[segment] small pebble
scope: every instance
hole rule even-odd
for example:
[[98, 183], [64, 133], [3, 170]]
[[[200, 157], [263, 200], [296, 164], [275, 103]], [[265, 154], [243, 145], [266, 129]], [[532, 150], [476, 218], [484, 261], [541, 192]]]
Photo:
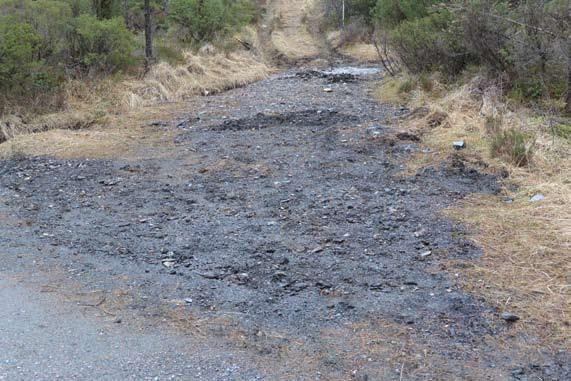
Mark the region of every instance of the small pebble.
[[512, 313], [508, 312], [505, 312], [501, 314], [501, 318], [506, 321], [509, 322], [515, 322], [521, 319], [520, 318], [520, 317]]

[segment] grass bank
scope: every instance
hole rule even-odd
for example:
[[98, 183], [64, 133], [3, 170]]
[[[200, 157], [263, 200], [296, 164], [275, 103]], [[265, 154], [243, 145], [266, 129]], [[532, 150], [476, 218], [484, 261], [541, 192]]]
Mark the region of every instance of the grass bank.
[[129, 143], [137, 141], [137, 137], [145, 136], [148, 140], [156, 134], [143, 128], [150, 118], [158, 119], [160, 115], [174, 119], [184, 108], [183, 101], [193, 96], [205, 96], [251, 83], [265, 78], [272, 72], [271, 68], [252, 52], [245, 49], [223, 52], [209, 46], [196, 53], [188, 51], [181, 54], [183, 58], [178, 64], [159, 62], [145, 76], [115, 77], [89, 81], [69, 81], [65, 87], [65, 109], [59, 112], [45, 115], [10, 115], [0, 119], [0, 143], [0, 157], [20, 155], [90, 156], [103, 157], [126, 151]]
[[[503, 180], [503, 196], [474, 195], [447, 209], [446, 214], [471, 228], [471, 237], [483, 250], [483, 257], [477, 262], [455, 261], [440, 264], [450, 272], [459, 274], [459, 281], [466, 290], [482, 297], [500, 310], [516, 313], [522, 318], [513, 328], [512, 333], [519, 332], [543, 339], [540, 343], [529, 341], [531, 345], [571, 348], [571, 263], [569, 256], [571, 249], [571, 170], [569, 122], [556, 116], [515, 104], [504, 96], [501, 83], [477, 76], [465, 80], [462, 84], [443, 85], [436, 74], [430, 77], [402, 77], [385, 80], [377, 89], [379, 101], [408, 106], [413, 111], [409, 117], [397, 120], [398, 128], [410, 131], [420, 136], [425, 149], [415, 155], [409, 164], [408, 174], [457, 156], [479, 170], [498, 174]], [[453, 141], [465, 141], [466, 148], [460, 151], [453, 150]]]

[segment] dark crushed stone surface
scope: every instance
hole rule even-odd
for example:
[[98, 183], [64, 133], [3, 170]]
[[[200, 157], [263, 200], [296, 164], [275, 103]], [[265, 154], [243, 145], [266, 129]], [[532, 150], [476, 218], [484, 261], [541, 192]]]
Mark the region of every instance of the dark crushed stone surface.
[[[501, 351], [491, 347], [487, 338], [499, 335], [509, 329], [492, 308], [456, 288], [453, 273], [428, 271], [431, 266], [447, 259], [477, 259], [481, 251], [464, 237], [464, 228], [440, 217], [438, 211], [472, 192], [499, 193], [497, 179], [469, 167], [460, 158], [409, 177], [400, 176], [404, 160], [419, 149], [417, 140], [406, 137], [385, 138], [392, 133], [385, 125], [400, 112], [376, 103], [368, 94], [369, 78], [334, 82], [333, 94], [321, 91], [332, 79], [309, 72], [277, 77], [199, 101], [199, 118], [190, 118], [176, 139], [177, 147], [169, 157], [134, 163], [122, 160], [57, 160], [49, 158], [30, 158], [0, 162], [0, 213], [10, 214], [25, 222], [18, 229], [0, 226], [0, 244], [12, 251], [26, 249], [43, 266], [59, 266], [84, 285], [106, 289], [125, 287], [133, 294], [126, 309], [139, 316], [158, 316], [155, 309], [173, 299], [189, 299], [184, 308], [196, 319], [230, 319], [230, 326], [210, 326], [208, 340], [224, 348], [223, 353], [235, 353], [237, 345], [229, 340], [230, 332], [239, 331], [244, 339], [238, 347], [250, 353], [241, 359], [250, 366], [221, 374], [211, 367], [199, 375], [194, 367], [184, 374], [199, 379], [329, 379], [336, 378], [394, 379], [399, 377], [385, 355], [376, 355], [348, 341], [342, 336], [335, 345], [324, 341], [323, 331], [347, 332], [347, 327], [365, 323], [374, 326], [379, 320], [403, 329], [416, 343], [445, 361], [428, 368], [417, 365], [406, 365], [407, 379], [482, 377], [486, 379], [565, 379], [570, 373], [567, 354], [526, 356], [517, 351]], [[298, 346], [306, 363], [288, 359], [287, 349]], [[34, 267], [11, 258], [19, 266]], [[370, 359], [360, 363], [359, 355]]]
[[359, 80], [359, 76], [349, 73], [330, 73], [322, 71], [314, 70], [308, 70], [295, 73], [295, 77], [304, 80], [311, 80], [316, 78], [321, 79], [325, 79], [327, 83], [331, 84], [336, 83], [345, 83], [354, 82]]

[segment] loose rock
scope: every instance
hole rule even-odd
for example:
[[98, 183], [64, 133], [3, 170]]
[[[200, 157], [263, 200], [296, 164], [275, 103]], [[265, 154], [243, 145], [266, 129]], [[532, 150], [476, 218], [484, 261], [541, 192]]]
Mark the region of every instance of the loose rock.
[[505, 312], [501, 314], [501, 318], [506, 321], [509, 322], [515, 322], [521, 319], [520, 318], [520, 317], [512, 313], [508, 312]]
[[420, 256], [421, 258], [425, 258], [431, 255], [432, 253], [432, 251], [427, 251], [420, 254]]

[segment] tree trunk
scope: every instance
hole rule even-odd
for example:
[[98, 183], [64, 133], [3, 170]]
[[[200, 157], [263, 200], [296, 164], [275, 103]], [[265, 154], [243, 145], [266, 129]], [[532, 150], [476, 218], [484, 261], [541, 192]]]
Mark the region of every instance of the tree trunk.
[[569, 39], [566, 40], [566, 42], [564, 38], [563, 39], [565, 46], [565, 50], [567, 54], [567, 87], [566, 102], [566, 106], [565, 111], [568, 116], [571, 116], [571, 40]]
[[93, 0], [93, 5], [96, 15], [97, 18], [101, 20], [104, 19], [108, 19], [112, 18], [113, 14], [112, 15], [113, 7], [113, 1], [111, 0]]
[[125, 26], [128, 28], [130, 28], [129, 12], [129, 1], [127, 0], [123, 0], [122, 5], [122, 9], [124, 20]]
[[344, 31], [345, 27], [345, 11], [346, 9], [345, 0], [343, 0], [342, 3], [342, 28]]
[[80, 14], [80, 7], [79, 0], [76, 0], [71, 4], [72, 16], [75, 18], [79, 16]]
[[150, 69], [150, 65], [153, 57], [152, 40], [152, 28], [151, 11], [150, 0], [145, 0], [144, 4], [145, 18], [145, 60], [146, 70]]
[[566, 99], [566, 108], [565, 110], [567, 115], [571, 115], [571, 64], [568, 64], [567, 92]]

